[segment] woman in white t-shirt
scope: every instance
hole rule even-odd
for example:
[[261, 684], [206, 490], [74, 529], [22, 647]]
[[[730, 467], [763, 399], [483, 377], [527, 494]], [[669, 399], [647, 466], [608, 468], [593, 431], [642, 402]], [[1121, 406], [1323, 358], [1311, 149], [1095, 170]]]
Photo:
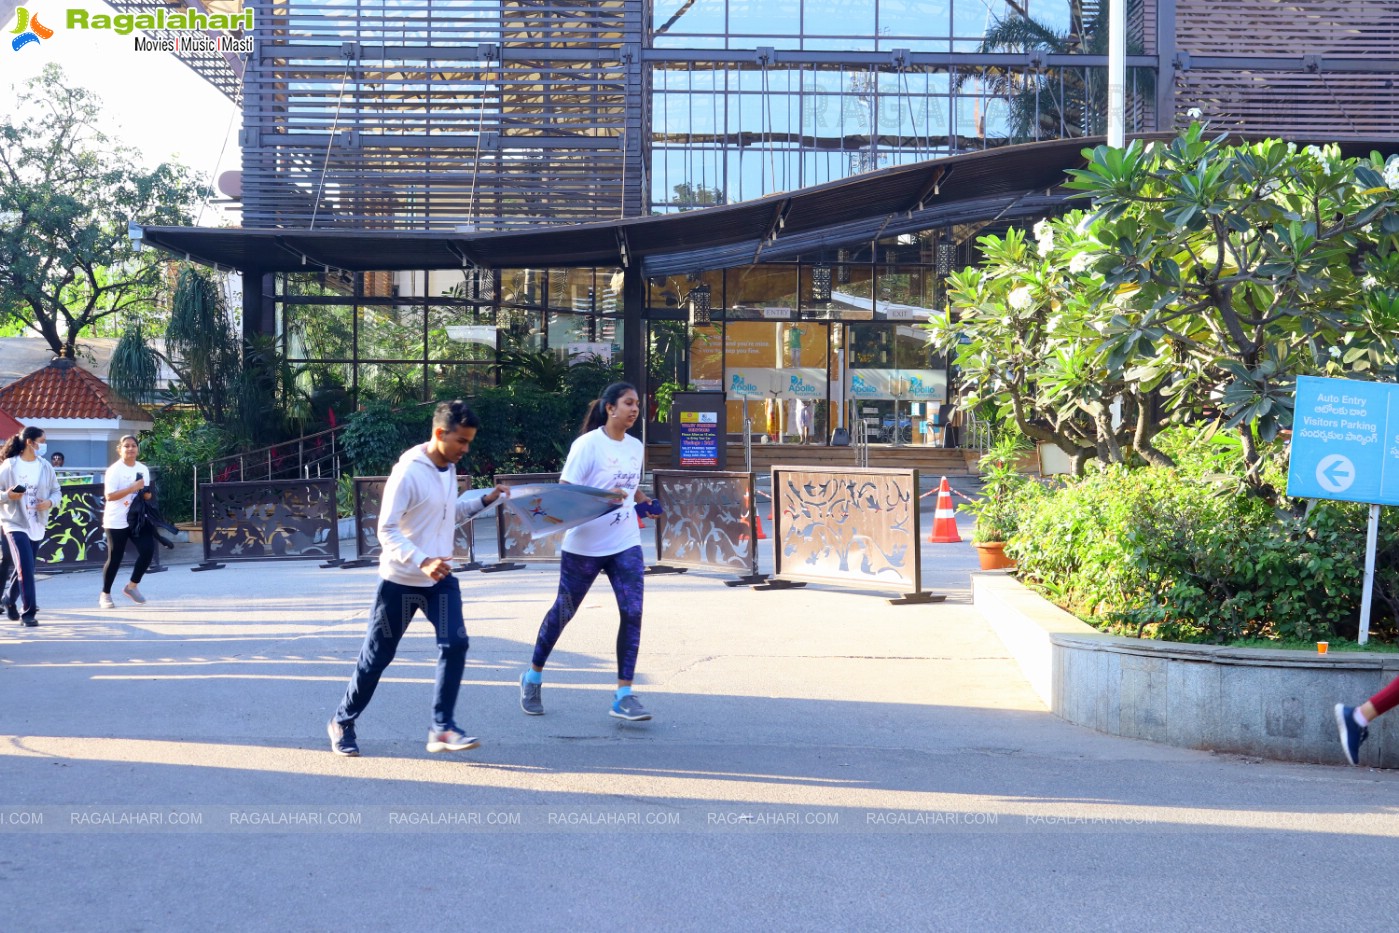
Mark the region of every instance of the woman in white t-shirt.
[[149, 500], [151, 493], [148, 488], [150, 473], [146, 465], [137, 460], [138, 442], [134, 436], [126, 435], [117, 442], [120, 458], [107, 469], [104, 480], [105, 500], [103, 523], [106, 538], [107, 556], [103, 571], [103, 584], [98, 607], [106, 609], [116, 608], [110, 593], [129, 540], [136, 544], [138, 555], [130, 579], [122, 591], [137, 604], [147, 602], [138, 587], [153, 557], [155, 542], [153, 533], [131, 535], [127, 512], [138, 493]]
[[530, 667], [521, 676], [521, 707], [528, 715], [542, 715], [542, 670], [565, 626], [571, 620], [599, 573], [607, 574], [616, 598], [621, 619], [617, 638], [618, 686], [609, 715], [629, 721], [651, 720], [651, 715], [631, 692], [640, 639], [643, 597], [644, 563], [634, 503], [649, 504], [652, 500], [638, 489], [644, 470], [644, 448], [640, 441], [627, 433], [640, 413], [638, 392], [628, 383], [613, 383], [591, 404], [578, 438], [573, 442], [561, 475], [561, 482], [611, 490], [624, 507], [566, 531], [562, 543], [558, 597], [541, 624]]
[[5, 582], [0, 598], [10, 619], [31, 627], [38, 625], [34, 574], [37, 548], [44, 536], [50, 510], [59, 499], [60, 491], [55, 472], [43, 455], [46, 447], [44, 431], [32, 425], [9, 439], [4, 448], [0, 472], [0, 523], [5, 540], [4, 558], [0, 565], [0, 578]]

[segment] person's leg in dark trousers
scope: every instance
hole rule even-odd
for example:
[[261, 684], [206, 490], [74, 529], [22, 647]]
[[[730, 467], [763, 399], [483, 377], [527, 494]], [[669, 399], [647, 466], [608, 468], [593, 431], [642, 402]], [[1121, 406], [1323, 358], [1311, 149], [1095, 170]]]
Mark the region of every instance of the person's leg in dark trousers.
[[130, 584], [139, 584], [146, 572], [153, 559], [155, 544], [154, 532], [147, 531], [146, 533], [135, 536], [131, 539], [137, 547], [138, 555], [130, 580]]
[[343, 724], [351, 723], [363, 712], [372, 698], [384, 671], [395, 657], [397, 648], [420, 601], [411, 597], [413, 588], [380, 579], [376, 594], [365, 639], [360, 650], [355, 671], [333, 721]]
[[126, 544], [130, 537], [130, 530], [126, 528], [115, 529], [109, 528], [105, 530], [107, 549], [107, 556], [103, 570], [103, 583], [101, 592], [109, 596], [116, 577], [123, 557]]
[[645, 560], [641, 548], [637, 546], [609, 557], [604, 568], [615, 595], [620, 617], [616, 645], [619, 682], [629, 683], [633, 680], [640, 642], [643, 604]]
[[17, 570], [17, 565], [7, 541], [0, 544], [0, 603], [4, 608], [9, 618], [13, 621], [19, 621], [18, 603], [20, 582]]
[[434, 623], [439, 651], [434, 698], [434, 729], [454, 728], [453, 715], [469, 644], [462, 616], [459, 584], [455, 576], [449, 576], [430, 587], [410, 587], [384, 580], [380, 581], [366, 637], [361, 649], [356, 669], [333, 720], [341, 724], [352, 723], [367, 707], [385, 670], [395, 657], [397, 648], [414, 614], [420, 609]]
[[424, 613], [434, 625], [439, 653], [434, 692], [434, 730], [456, 729], [454, 714], [460, 688], [469, 641], [464, 624], [459, 582], [455, 576], [449, 575], [424, 592]]
[[37, 611], [35, 584], [35, 549], [32, 541], [27, 534], [20, 532], [6, 532], [5, 536], [7, 545], [15, 562], [19, 583], [19, 598], [21, 618], [27, 622], [33, 622]]
[[573, 618], [596, 578], [609, 558], [578, 555], [567, 551], [561, 551], [560, 576], [556, 600], [544, 617], [538, 633], [532, 659], [533, 668], [542, 670], [568, 622]]

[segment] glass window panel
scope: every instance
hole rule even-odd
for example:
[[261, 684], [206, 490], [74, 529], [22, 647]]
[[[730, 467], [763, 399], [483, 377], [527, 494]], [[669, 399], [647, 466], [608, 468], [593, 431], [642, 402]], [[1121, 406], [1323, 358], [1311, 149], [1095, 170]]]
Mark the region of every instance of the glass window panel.
[[423, 334], [424, 312], [423, 307], [384, 305], [362, 305], [360, 309], [358, 359], [366, 360], [422, 359], [425, 351]]
[[837, 36], [850, 37], [875, 35], [876, 0], [804, 0], [803, 21], [806, 36]]
[[591, 338], [595, 331], [595, 318], [590, 314], [554, 312], [548, 314], [548, 345], [550, 349], [566, 355], [571, 352], [584, 353], [582, 349], [576, 347], [570, 352], [570, 345], [592, 343]]
[[726, 299], [730, 310], [747, 309], [793, 309], [797, 308], [798, 268], [794, 265], [763, 264], [726, 270]]
[[502, 304], [536, 307], [543, 305], [544, 295], [544, 275], [542, 270], [534, 269], [509, 269], [501, 271], [500, 276]]
[[352, 305], [312, 305], [290, 304], [284, 306], [284, 332], [287, 338], [288, 359], [354, 359], [354, 320], [355, 310]]
[[1067, 35], [1071, 29], [1072, 7], [1076, 5], [1067, 0], [1027, 0], [1028, 14], [1035, 21], [1051, 29], [1061, 35]]
[[800, 3], [796, 0], [729, 0], [729, 33], [733, 35], [776, 36], [796, 36], [800, 34]]
[[542, 313], [515, 307], [502, 307], [499, 312], [498, 323], [502, 339], [502, 347], [527, 351], [536, 351], [544, 349], [544, 333]]
[[658, 39], [663, 35], [671, 34], [721, 36], [725, 33], [725, 17], [727, 0], [656, 0], [653, 6], [653, 25]]
[[490, 364], [439, 362], [432, 364], [429, 374], [429, 387], [435, 398], [460, 398], [469, 399], [484, 389], [496, 385], [496, 380], [493, 368]]
[[371, 400], [380, 400], [395, 404], [410, 404], [424, 399], [424, 364], [396, 363], [360, 363], [357, 368], [360, 399], [364, 401]]
[[723, 385], [723, 350], [724, 326], [721, 322], [710, 326], [699, 326], [690, 329], [689, 381], [698, 390], [720, 390]]
[[428, 358], [432, 360], [494, 361], [498, 340], [494, 310], [438, 306], [428, 309]]
[[548, 307], [553, 310], [564, 310], [583, 313], [593, 313], [593, 289], [595, 284], [591, 268], [556, 268], [548, 270]]
[[878, 42], [874, 36], [852, 36], [850, 37], [835, 38], [817, 37], [804, 39], [802, 44], [804, 49], [816, 51], [874, 51]]
[[446, 269], [442, 270], [429, 270], [427, 290], [429, 296], [436, 297], [458, 297], [463, 294], [466, 276], [462, 269]]
[[[886, 46], [892, 40], [901, 41], [902, 45], [891, 45], [888, 47], [908, 47], [908, 38], [937, 38], [945, 48], [949, 28], [952, 0], [878, 0], [878, 30]], [[974, 6], [978, 9], [985, 9], [978, 1]], [[967, 5], [965, 0], [958, 5]]]
[[392, 285], [395, 290], [391, 292], [390, 297], [425, 297], [428, 293], [428, 274], [421, 270], [409, 270], [392, 272]]
[[937, 313], [938, 280], [932, 268], [926, 267], [894, 266], [881, 269], [878, 279], [878, 302], [876, 308], [880, 315], [892, 319], [909, 319], [926, 320], [930, 313]]

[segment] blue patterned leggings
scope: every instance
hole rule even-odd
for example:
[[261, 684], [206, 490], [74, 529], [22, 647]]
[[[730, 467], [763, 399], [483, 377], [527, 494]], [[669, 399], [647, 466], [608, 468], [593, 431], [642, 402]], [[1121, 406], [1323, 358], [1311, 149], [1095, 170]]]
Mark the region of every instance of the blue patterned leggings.
[[565, 627], [575, 614], [599, 573], [606, 573], [614, 591], [620, 615], [620, 623], [616, 642], [618, 679], [629, 682], [633, 679], [639, 648], [642, 618], [644, 579], [644, 556], [640, 546], [634, 546], [624, 551], [604, 557], [584, 556], [562, 551], [558, 596], [541, 624], [533, 654], [533, 665], [542, 669]]

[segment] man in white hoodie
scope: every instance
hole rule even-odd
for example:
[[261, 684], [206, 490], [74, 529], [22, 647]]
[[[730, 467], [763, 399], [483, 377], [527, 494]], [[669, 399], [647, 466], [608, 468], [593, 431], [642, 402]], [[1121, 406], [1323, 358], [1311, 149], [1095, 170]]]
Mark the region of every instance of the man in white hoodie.
[[454, 713], [469, 643], [464, 625], [459, 584], [451, 572], [455, 528], [507, 494], [500, 484], [483, 494], [469, 492], [458, 498], [456, 465], [472, 444], [481, 422], [462, 400], [441, 403], [434, 412], [431, 441], [406, 450], [390, 473], [383, 493], [378, 529], [382, 549], [379, 568], [380, 581], [357, 666], [341, 703], [328, 725], [332, 752], [344, 756], [359, 756], [354, 722], [368, 705], [415, 612], [420, 609], [434, 626], [440, 654], [436, 673], [434, 714], [426, 746], [428, 752], [459, 751], [478, 747], [479, 739], [465, 735], [455, 724]]

